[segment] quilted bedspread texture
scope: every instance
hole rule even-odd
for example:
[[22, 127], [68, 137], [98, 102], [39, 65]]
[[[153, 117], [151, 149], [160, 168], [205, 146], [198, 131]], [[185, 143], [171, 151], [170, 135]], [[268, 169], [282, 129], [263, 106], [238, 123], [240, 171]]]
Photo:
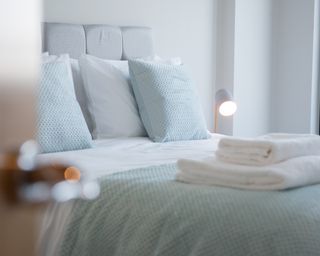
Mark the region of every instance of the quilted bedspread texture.
[[76, 201], [63, 240], [60, 250], [60, 255], [114, 255], [119, 256], [170, 255], [175, 256], [196, 255], [221, 255], [225, 256], [274, 255], [320, 255], [320, 185], [317, 185], [280, 192], [256, 192], [219, 187], [215, 187], [192, 185], [176, 182], [174, 178], [176, 170], [176, 165], [165, 165], [128, 171], [106, 177], [101, 180], [102, 192], [99, 198], [94, 201]]

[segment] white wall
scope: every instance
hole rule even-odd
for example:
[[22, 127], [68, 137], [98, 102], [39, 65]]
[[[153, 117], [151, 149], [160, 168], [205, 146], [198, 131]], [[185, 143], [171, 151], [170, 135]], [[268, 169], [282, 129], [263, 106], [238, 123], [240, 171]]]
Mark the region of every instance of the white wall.
[[[217, 5], [217, 40], [216, 47], [217, 45], [216, 56], [216, 92], [220, 89], [225, 89], [232, 93], [234, 89], [234, 59], [235, 37], [235, 0], [218, 0]], [[229, 116], [230, 117], [224, 117], [219, 115], [217, 119], [217, 132], [226, 134], [231, 135], [233, 134], [233, 118]]]
[[312, 89], [311, 96], [312, 94], [311, 105], [311, 133], [320, 134], [320, 74], [320, 18], [320, 0], [315, 0], [314, 7], [314, 17], [313, 48], [313, 56], [312, 85]]
[[274, 16], [273, 33], [274, 45], [273, 56], [273, 74], [271, 103], [272, 107], [271, 116], [271, 127], [272, 131], [279, 132], [307, 133], [314, 131], [310, 124], [312, 124], [312, 106], [313, 76], [312, 74], [313, 66], [314, 21], [314, 0], [273, 0], [274, 7], [273, 8]]
[[216, 0], [104, 0], [44, 0], [43, 4], [44, 12], [43, 17], [44, 21], [55, 22], [85, 23], [89, 24], [95, 23], [117, 25], [127, 25], [148, 26], [153, 28], [155, 45], [157, 53], [161, 56], [166, 57], [180, 56], [188, 68], [198, 87], [205, 114], [210, 130], [213, 125], [213, 91], [215, 79], [215, 60]]
[[234, 117], [233, 133], [237, 136], [257, 136], [268, 132], [269, 128], [270, 102], [269, 103], [270, 93], [271, 71], [271, 33], [272, 11], [272, 1], [268, 0], [236, 0], [235, 11], [235, 48], [234, 71], [234, 97], [238, 104], [238, 109]]
[[232, 119], [228, 119], [219, 117], [219, 132], [241, 136], [254, 136], [270, 132], [283, 132], [306, 133], [317, 131], [319, 110], [318, 99], [320, 94], [318, 73], [319, 69], [319, 23], [319, 0], [218, 0], [217, 57], [217, 88], [225, 88], [232, 92], [238, 105], [238, 110]]
[[229, 117], [219, 117], [218, 127], [218, 131], [227, 134], [233, 134], [237, 136], [254, 136], [269, 132], [269, 126], [270, 104], [269, 97], [270, 93], [271, 61], [271, 48], [272, 0], [218, 0], [219, 13], [218, 17], [217, 42], [217, 78], [216, 82], [217, 88], [224, 88], [228, 90], [233, 94], [239, 108], [233, 118]]

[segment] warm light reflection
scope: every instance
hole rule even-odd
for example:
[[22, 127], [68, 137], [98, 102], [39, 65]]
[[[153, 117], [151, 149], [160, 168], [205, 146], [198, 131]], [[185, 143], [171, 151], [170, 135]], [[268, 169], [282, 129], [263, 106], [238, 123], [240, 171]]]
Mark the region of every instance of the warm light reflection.
[[70, 167], [65, 170], [64, 175], [65, 180], [73, 182], [78, 182], [80, 179], [81, 178], [81, 174], [79, 170], [75, 167]]
[[81, 194], [81, 187], [80, 183], [76, 182], [72, 182], [72, 183], [68, 181], [63, 181], [65, 182], [60, 182], [54, 185], [52, 189], [52, 196], [54, 199], [55, 200], [59, 202], [66, 202], [73, 199], [78, 198]]
[[237, 108], [237, 106], [235, 102], [231, 101], [226, 101], [222, 103], [219, 108], [219, 113], [223, 116], [231, 116], [236, 112]]
[[35, 158], [39, 151], [38, 146], [38, 145], [35, 141], [31, 140], [30, 140], [23, 143], [20, 148], [20, 154], [18, 160], [18, 165], [21, 169], [27, 171], [31, 171], [34, 167], [35, 169]]
[[82, 193], [84, 198], [91, 200], [92, 200], [98, 197], [100, 193], [100, 186], [95, 182], [87, 182], [87, 183], [83, 185]]

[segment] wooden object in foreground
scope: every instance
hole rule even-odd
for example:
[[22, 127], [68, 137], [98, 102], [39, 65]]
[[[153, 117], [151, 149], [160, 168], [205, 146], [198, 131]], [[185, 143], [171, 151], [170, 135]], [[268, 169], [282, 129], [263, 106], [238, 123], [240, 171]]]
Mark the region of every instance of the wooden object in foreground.
[[19, 157], [19, 153], [10, 153], [0, 155], [0, 221], [1, 225], [0, 236], [0, 255], [6, 255], [10, 256], [21, 255], [37, 255], [36, 250], [36, 244], [38, 237], [38, 231], [45, 206], [49, 203], [50, 199], [47, 192], [42, 191], [48, 195], [35, 196], [28, 195], [28, 190], [37, 184], [45, 184], [50, 188], [55, 184], [64, 180], [64, 174], [66, 167], [61, 165], [43, 166], [39, 166], [29, 170], [24, 170], [20, 168], [18, 163]]
[[36, 249], [39, 227], [45, 207], [52, 201], [64, 202], [75, 198], [94, 199], [99, 195], [100, 189], [98, 183], [93, 181], [84, 181], [81, 177], [80, 171], [75, 167], [66, 166], [58, 164], [37, 165], [35, 160], [36, 152], [34, 142], [27, 142], [21, 148], [19, 152], [5, 153], [0, 155], [0, 255], [17, 256], [23, 255], [26, 256], [37, 255]]

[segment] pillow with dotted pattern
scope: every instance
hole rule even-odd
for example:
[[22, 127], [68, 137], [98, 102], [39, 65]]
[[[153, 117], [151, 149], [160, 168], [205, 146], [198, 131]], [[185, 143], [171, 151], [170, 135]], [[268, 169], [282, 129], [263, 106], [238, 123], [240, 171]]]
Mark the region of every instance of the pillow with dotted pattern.
[[199, 140], [208, 138], [208, 133], [205, 121], [195, 87], [191, 81], [183, 65], [174, 65], [163, 63], [151, 62], [139, 60], [129, 60], [129, 69], [133, 89], [137, 102], [142, 121], [149, 136], [155, 142], [162, 142], [186, 140]]
[[42, 153], [46, 153], [84, 149], [92, 147], [92, 139], [79, 105], [76, 99], [73, 83], [70, 63], [68, 55], [63, 55], [43, 62], [41, 68], [41, 75], [38, 96], [38, 131], [37, 138]]

